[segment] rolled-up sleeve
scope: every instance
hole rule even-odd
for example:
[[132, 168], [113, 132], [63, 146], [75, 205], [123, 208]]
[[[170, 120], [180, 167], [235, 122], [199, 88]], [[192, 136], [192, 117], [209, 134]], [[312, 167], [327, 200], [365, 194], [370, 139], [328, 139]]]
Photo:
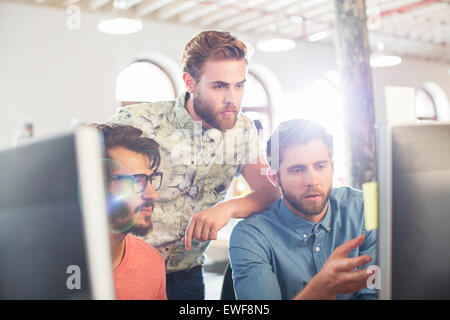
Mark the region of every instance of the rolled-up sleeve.
[[279, 300], [282, 298], [279, 283], [276, 275], [270, 262], [270, 250], [266, 239], [258, 230], [249, 226], [243, 226], [240, 222], [233, 230], [230, 240], [230, 246], [229, 250], [236, 298], [239, 300]]

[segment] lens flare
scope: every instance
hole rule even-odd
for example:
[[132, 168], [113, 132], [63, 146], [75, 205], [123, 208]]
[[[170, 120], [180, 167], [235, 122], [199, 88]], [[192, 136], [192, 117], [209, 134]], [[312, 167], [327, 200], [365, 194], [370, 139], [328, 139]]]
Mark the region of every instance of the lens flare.
[[106, 185], [108, 216], [108, 220], [110, 227], [110, 233], [121, 233], [126, 232], [134, 226], [136, 221], [136, 214], [132, 208], [128, 205], [130, 199], [136, 195], [132, 190], [132, 181], [114, 181], [109, 179], [112, 172], [116, 172], [119, 170], [124, 173], [129, 172], [119, 163], [110, 159], [104, 159], [107, 180], [105, 185]]

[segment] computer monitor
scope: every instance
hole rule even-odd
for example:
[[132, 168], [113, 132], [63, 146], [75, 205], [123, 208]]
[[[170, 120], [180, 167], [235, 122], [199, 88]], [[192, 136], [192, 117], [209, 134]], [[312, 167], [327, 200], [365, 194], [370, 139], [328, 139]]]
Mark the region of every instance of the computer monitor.
[[89, 127], [80, 127], [72, 133], [50, 138], [0, 152], [0, 299], [114, 299], [114, 290], [107, 223], [105, 184], [102, 160], [103, 156], [103, 147], [102, 138], [97, 129]]
[[378, 254], [381, 272], [379, 299], [450, 299], [450, 123], [422, 123], [407, 125], [380, 125], [377, 130], [377, 143], [379, 198], [379, 239]]

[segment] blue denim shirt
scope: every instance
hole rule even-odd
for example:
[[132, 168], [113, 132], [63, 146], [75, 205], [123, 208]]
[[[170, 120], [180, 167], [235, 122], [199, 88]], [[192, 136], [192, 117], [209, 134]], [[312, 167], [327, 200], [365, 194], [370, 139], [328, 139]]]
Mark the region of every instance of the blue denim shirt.
[[[349, 240], [364, 233], [365, 239], [362, 245], [351, 252], [347, 257], [354, 257], [366, 254], [372, 256], [372, 262], [362, 268], [372, 264], [376, 264], [376, 231], [365, 231], [362, 192], [348, 187], [341, 187], [332, 190], [328, 202], [328, 209], [323, 219], [317, 223], [312, 223], [295, 215], [286, 206], [282, 197], [264, 211], [239, 222], [234, 229], [231, 236], [229, 249], [236, 295], [237, 299], [266, 299], [273, 300], [294, 298], [321, 269], [328, 258], [337, 247]], [[365, 288], [361, 291], [351, 294], [344, 294], [338, 295], [337, 299], [376, 299], [376, 290]]]

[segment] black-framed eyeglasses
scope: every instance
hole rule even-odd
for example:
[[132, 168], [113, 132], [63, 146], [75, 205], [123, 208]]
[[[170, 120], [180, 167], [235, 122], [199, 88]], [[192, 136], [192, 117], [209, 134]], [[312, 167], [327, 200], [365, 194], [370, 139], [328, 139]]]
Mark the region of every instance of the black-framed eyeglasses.
[[145, 189], [149, 180], [154, 190], [157, 191], [161, 188], [163, 173], [161, 172], [156, 172], [150, 175], [141, 174], [131, 175], [112, 175], [110, 180], [129, 180], [132, 184], [132, 191], [135, 193], [142, 193]]

